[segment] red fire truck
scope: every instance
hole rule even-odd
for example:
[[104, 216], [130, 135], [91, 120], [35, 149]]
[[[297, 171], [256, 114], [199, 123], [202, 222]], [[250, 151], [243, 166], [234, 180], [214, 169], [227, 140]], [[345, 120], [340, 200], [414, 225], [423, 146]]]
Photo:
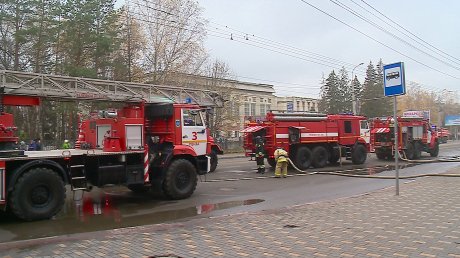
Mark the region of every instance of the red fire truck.
[[341, 156], [351, 160], [355, 164], [362, 164], [366, 161], [369, 144], [368, 139], [366, 142], [366, 133], [368, 136], [369, 130], [366, 118], [362, 116], [346, 115], [328, 115], [315, 113], [299, 112], [294, 112], [290, 113], [277, 111], [271, 111], [267, 113], [265, 121], [259, 122], [250, 122], [246, 128], [242, 131], [244, 134], [244, 148], [246, 152], [246, 156], [253, 156], [255, 152], [255, 141], [257, 136], [261, 136], [265, 141], [265, 151], [268, 162], [271, 166], [275, 166], [274, 152], [277, 147], [281, 147], [288, 151], [290, 158], [298, 168], [304, 170], [312, 166], [316, 168], [324, 167], [328, 162], [333, 163], [337, 162]]
[[437, 136], [439, 140], [440, 143], [447, 143], [448, 137], [449, 139], [450, 134], [449, 130], [446, 128], [437, 128]]
[[[404, 152], [407, 158], [412, 160], [420, 158], [422, 151], [428, 152], [433, 157], [437, 157], [439, 152], [439, 141], [436, 133], [431, 128], [429, 121], [421, 117], [398, 117], [398, 150]], [[371, 145], [376, 154], [379, 159], [390, 159], [394, 158], [395, 149], [394, 144], [394, 120], [391, 116], [387, 118], [376, 118], [371, 121]]]
[[[176, 87], [79, 78], [7, 71], [0, 71], [1, 106], [0, 125], [0, 208], [4, 209], [8, 208], [18, 217], [25, 220], [34, 220], [50, 218], [60, 211], [65, 201], [66, 184], [73, 190], [90, 190], [91, 186], [124, 185], [136, 192], [143, 192], [152, 189], [163, 192], [165, 196], [171, 199], [182, 199], [191, 196], [197, 186], [197, 174], [204, 174], [214, 169], [217, 165], [217, 154], [222, 152], [209, 135], [209, 131], [206, 127], [202, 106], [210, 107], [221, 104], [219, 96], [209, 91]], [[12, 115], [3, 112], [3, 105], [38, 105], [41, 97], [57, 99], [112, 101], [127, 103], [126, 107], [119, 110], [100, 112], [100, 116], [94, 117], [81, 123], [77, 149], [42, 151], [24, 151], [16, 149], [14, 143], [19, 139], [14, 136], [15, 128]]]

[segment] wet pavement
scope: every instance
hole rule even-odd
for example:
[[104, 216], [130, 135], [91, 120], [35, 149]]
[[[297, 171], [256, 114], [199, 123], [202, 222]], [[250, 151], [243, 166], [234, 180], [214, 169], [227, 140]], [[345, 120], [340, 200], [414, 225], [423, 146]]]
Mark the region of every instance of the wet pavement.
[[[14, 242], [0, 244], [1, 257], [190, 257], [460, 257], [460, 182], [460, 178], [433, 177], [413, 180], [401, 185], [400, 195], [396, 196], [393, 187], [349, 198], [299, 205], [278, 209], [216, 217], [194, 219], [176, 223], [169, 223], [87, 233], [68, 235], [56, 238]], [[460, 166], [447, 172], [460, 174]]]
[[[236, 200], [219, 202], [199, 200], [191, 203], [180, 204], [181, 201], [175, 201], [165, 200], [149, 194], [136, 194], [124, 187], [109, 187], [101, 189], [95, 187], [91, 192], [87, 193], [67, 191], [67, 200], [65, 206], [61, 212], [51, 220], [38, 221], [26, 223], [11, 217], [4, 213], [0, 213], [0, 243], [4, 242], [49, 237], [79, 233], [163, 223], [188, 219], [202, 215], [239, 206], [245, 206], [260, 203], [263, 199], [245, 199], [241, 197]], [[321, 171], [325, 172], [332, 171], [345, 174], [364, 175], [374, 175], [395, 169], [390, 161], [379, 163], [383, 165], [373, 166], [369, 163], [361, 165], [353, 165], [348, 161], [344, 161], [343, 166], [331, 166], [320, 169], [312, 169], [308, 172]], [[200, 179], [204, 182], [210, 183], [229, 180], [230, 181], [261, 179], [266, 179], [270, 180], [273, 176], [273, 169], [267, 169], [267, 173], [263, 175], [257, 174], [250, 170], [248, 171], [241, 170], [235, 171], [218, 171]], [[243, 164], [248, 162], [245, 158], [241, 159], [241, 155], [235, 154], [228, 158], [239, 159]], [[230, 187], [220, 187], [221, 192], [236, 190]], [[402, 164], [401, 168], [415, 166], [416, 164]], [[295, 176], [297, 172], [291, 169], [290, 176]], [[233, 164], [239, 160], [232, 160]]]

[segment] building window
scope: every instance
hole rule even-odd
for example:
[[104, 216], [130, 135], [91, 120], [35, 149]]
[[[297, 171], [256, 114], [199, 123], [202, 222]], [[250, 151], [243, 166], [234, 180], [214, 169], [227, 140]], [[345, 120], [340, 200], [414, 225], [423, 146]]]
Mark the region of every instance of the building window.
[[302, 111], [305, 111], [305, 102], [303, 100], [302, 105]]
[[239, 105], [233, 102], [232, 105], [232, 112], [234, 116], [239, 116], [240, 114]]
[[260, 98], [260, 101], [261, 103], [264, 102], [264, 98]]
[[267, 112], [271, 110], [271, 105], [267, 104], [266, 106], [266, 110]]
[[252, 100], [252, 102], [256, 102], [256, 97], [253, 97]]
[[265, 115], [267, 111], [266, 110], [266, 105], [264, 104], [260, 104], [260, 115], [263, 116]]
[[249, 104], [251, 105], [250, 115], [255, 116], [256, 114], [256, 104], [254, 103]]
[[268, 99], [268, 103], [271, 103], [272, 100], [270, 99]]
[[244, 103], [244, 112], [245, 116], [249, 116], [251, 115], [250, 112], [250, 104], [248, 103]]

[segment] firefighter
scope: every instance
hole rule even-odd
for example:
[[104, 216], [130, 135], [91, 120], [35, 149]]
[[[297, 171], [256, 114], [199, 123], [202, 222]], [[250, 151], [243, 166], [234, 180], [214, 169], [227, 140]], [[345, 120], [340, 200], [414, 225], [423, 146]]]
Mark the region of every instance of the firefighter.
[[285, 179], [287, 176], [287, 169], [288, 163], [287, 165], [288, 152], [283, 149], [284, 148], [279, 147], [275, 150], [274, 155], [276, 162], [275, 174], [275, 178], [280, 178], [281, 176], [282, 175]]
[[71, 147], [69, 142], [66, 138], [66, 140], [64, 140], [64, 142], [62, 146], [62, 149], [70, 149]]
[[255, 140], [255, 155], [257, 167], [257, 173], [263, 174], [265, 173], [264, 156], [264, 141], [262, 137], [261, 136], [257, 136]]

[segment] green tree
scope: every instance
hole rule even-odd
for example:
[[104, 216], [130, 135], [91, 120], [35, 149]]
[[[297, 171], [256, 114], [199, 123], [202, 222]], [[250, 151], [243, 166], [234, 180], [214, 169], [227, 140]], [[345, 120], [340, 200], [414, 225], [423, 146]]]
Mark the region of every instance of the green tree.
[[113, 60], [112, 55], [117, 48], [119, 43], [116, 37], [120, 28], [117, 25], [117, 12], [114, 8], [114, 0], [101, 0], [97, 1], [91, 0], [67, 0], [62, 7], [62, 35], [59, 40], [63, 50], [62, 55], [65, 73], [73, 76], [94, 77], [106, 78], [111, 77]]
[[31, 17], [27, 22], [27, 27], [24, 32], [27, 34], [26, 38], [30, 45], [30, 47], [27, 52], [27, 56], [30, 61], [31, 70], [37, 73], [47, 73], [52, 72], [54, 65], [55, 46], [57, 39], [57, 35], [59, 23], [58, 19], [60, 8], [59, 2], [55, 0], [31, 0], [33, 10]]
[[350, 83], [348, 76], [348, 73], [344, 67], [341, 67], [343, 68], [339, 70], [338, 81], [339, 96], [340, 97], [335, 100], [339, 106], [337, 114], [338, 113], [347, 112], [351, 112], [352, 110], [352, 91]]
[[383, 90], [383, 77], [382, 62], [380, 61], [377, 66], [377, 70], [374, 66], [371, 61], [369, 64], [366, 71], [366, 77], [363, 86], [360, 113], [365, 115], [370, 118], [375, 117], [384, 116], [388, 116], [392, 114], [391, 110], [392, 110], [391, 98], [385, 97]]
[[333, 114], [338, 113], [342, 111], [342, 102], [341, 98], [343, 93], [341, 92], [339, 78], [333, 69], [329, 75], [324, 84], [322, 88], [322, 94], [321, 92], [322, 97], [320, 101], [320, 106], [322, 111]]
[[0, 6], [0, 34], [1, 38], [0, 51], [1, 51], [0, 58], [0, 63], [3, 69], [12, 69], [18, 71], [22, 71], [26, 70], [29, 64], [29, 61], [26, 54], [26, 51], [30, 45], [27, 39], [27, 33], [28, 29], [26, 25], [30, 25], [30, 21], [32, 17], [33, 9], [33, 0], [3, 0]]
[[124, 81], [142, 81], [143, 74], [141, 65], [142, 55], [142, 51], [146, 46], [146, 39], [142, 30], [141, 25], [133, 16], [128, 9], [129, 5], [122, 8], [118, 17], [118, 24], [120, 28], [119, 34], [117, 38], [121, 39], [119, 48], [115, 51], [115, 55], [113, 67], [114, 79]]

